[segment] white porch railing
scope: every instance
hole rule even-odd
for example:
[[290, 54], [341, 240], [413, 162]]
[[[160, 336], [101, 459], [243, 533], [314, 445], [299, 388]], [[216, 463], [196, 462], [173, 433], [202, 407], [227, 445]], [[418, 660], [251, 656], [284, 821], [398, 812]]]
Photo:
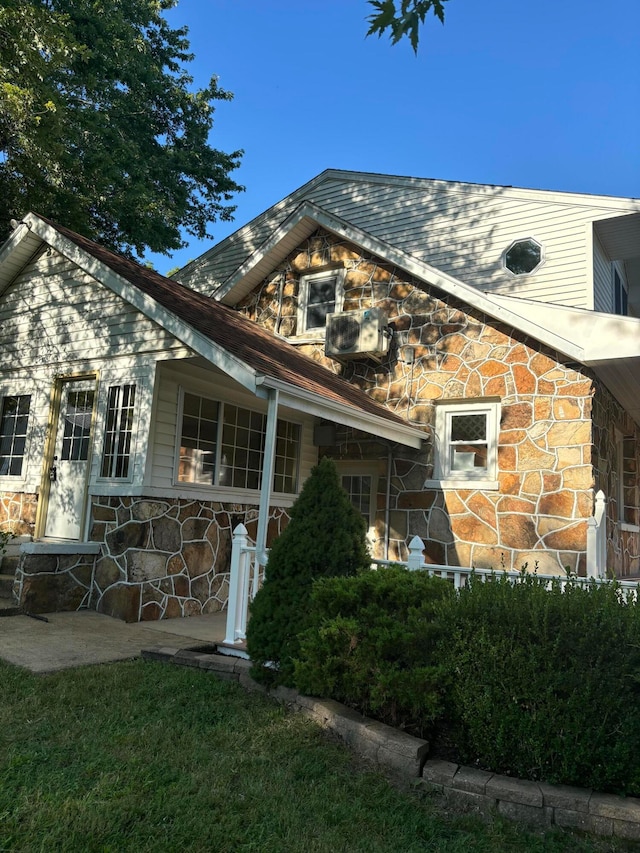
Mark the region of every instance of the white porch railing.
[[[224, 642], [229, 645], [240, 644], [245, 641], [249, 605], [255, 596], [263, 580], [263, 567], [259, 563], [255, 544], [249, 538], [245, 526], [240, 524], [233, 532], [226, 634]], [[586, 564], [588, 577], [582, 578], [536, 573], [538, 577], [549, 582], [556, 581], [563, 585], [570, 581], [585, 584], [592, 582], [598, 584], [611, 582], [606, 577], [606, 501], [603, 491], [596, 494], [594, 516], [588, 519]], [[372, 560], [372, 568], [385, 565], [402, 565], [412, 570], [426, 571], [430, 574], [451, 581], [457, 590], [466, 585], [471, 574], [483, 580], [494, 575], [504, 575], [516, 583], [521, 578], [521, 572], [428, 564], [423, 559], [424, 541], [415, 535], [409, 544], [409, 555], [406, 563], [395, 561]], [[622, 596], [637, 596], [638, 582], [618, 580]]]
[[245, 526], [241, 524], [233, 530], [226, 627], [224, 643], [230, 645], [242, 644], [245, 640], [249, 605], [255, 596], [262, 581], [262, 568], [259, 563], [255, 544], [249, 537]]
[[595, 499], [594, 516], [588, 519], [586, 560], [587, 566], [587, 577], [592, 578], [606, 578], [606, 548], [607, 540], [606, 517], [606, 501], [604, 493], [601, 489], [596, 495]]
[[[464, 587], [472, 574], [483, 581], [493, 576], [505, 576], [515, 583], [521, 579], [522, 573], [518, 571], [498, 570], [428, 564], [423, 561], [424, 541], [415, 535], [409, 544], [409, 556], [406, 563], [394, 561], [373, 560], [372, 569], [384, 565], [393, 565], [404, 566], [412, 570], [426, 571], [431, 575], [451, 581], [456, 589]], [[583, 585], [594, 583], [598, 585], [610, 583], [612, 581], [605, 577], [603, 571], [603, 576], [596, 577], [592, 576], [582, 577], [564, 575], [551, 575], [536, 573], [537, 577], [550, 583], [559, 582], [562, 588], [568, 583], [577, 583]], [[616, 579], [621, 593], [624, 598], [638, 596], [639, 581], [627, 581]]]

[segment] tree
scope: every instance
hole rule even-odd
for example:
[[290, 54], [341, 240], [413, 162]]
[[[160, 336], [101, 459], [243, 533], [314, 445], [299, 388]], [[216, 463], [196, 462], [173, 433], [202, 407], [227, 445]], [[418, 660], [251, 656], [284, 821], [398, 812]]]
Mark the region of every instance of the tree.
[[399, 8], [396, 10], [396, 0], [366, 0], [377, 12], [367, 18], [370, 24], [367, 36], [377, 33], [379, 37], [389, 30], [392, 44], [397, 44], [404, 36], [408, 37], [415, 53], [417, 53], [419, 37], [419, 28], [430, 11], [444, 24], [444, 4], [448, 0], [399, 0]]
[[0, 6], [0, 220], [0, 238], [7, 236], [10, 218], [20, 219], [29, 209], [49, 217], [116, 250], [142, 255], [145, 249], [164, 253], [185, 245], [179, 229], [199, 238], [207, 237], [209, 222], [231, 219], [234, 208], [228, 204], [234, 193], [243, 189], [229, 177], [238, 166], [242, 151], [227, 154], [208, 146], [208, 136], [213, 124], [213, 101], [232, 98], [213, 78], [203, 90], [191, 91], [193, 80], [184, 67], [191, 59], [186, 28], [172, 29], [162, 14], [178, 0], [48, 0], [4, 0]]
[[[292, 685], [295, 658], [299, 650], [299, 635], [307, 626], [310, 597], [313, 581], [322, 577], [348, 576], [370, 567], [371, 560], [367, 549], [364, 519], [351, 503], [347, 494], [341, 487], [335, 464], [326, 456], [311, 472], [290, 512], [290, 522], [271, 547], [263, 585], [253, 601], [247, 633], [247, 648], [254, 665], [252, 672], [259, 680]], [[277, 668], [263, 669], [266, 662], [274, 662]]]

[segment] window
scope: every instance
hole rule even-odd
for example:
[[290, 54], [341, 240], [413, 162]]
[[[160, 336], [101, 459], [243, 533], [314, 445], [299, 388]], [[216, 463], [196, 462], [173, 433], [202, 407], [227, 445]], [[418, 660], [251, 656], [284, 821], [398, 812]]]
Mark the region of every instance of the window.
[[297, 332], [298, 336], [305, 333], [320, 334], [324, 332], [327, 315], [342, 310], [343, 292], [344, 268], [305, 275], [300, 277]]
[[[183, 396], [182, 417], [178, 470], [178, 482], [209, 486], [256, 490], [260, 488], [266, 430], [266, 415], [227, 403], [218, 402], [185, 392]], [[276, 492], [293, 493], [297, 491], [300, 425], [278, 420], [277, 425], [273, 487]]]
[[18, 476], [22, 474], [31, 397], [30, 395], [4, 396], [0, 421], [0, 476]]
[[108, 390], [108, 395], [102, 463], [100, 476], [106, 478], [114, 478], [123, 479], [129, 476], [136, 385], [132, 384], [127, 385], [111, 386]]
[[637, 529], [640, 524], [640, 511], [638, 507], [638, 500], [636, 484], [636, 468], [635, 453], [636, 449], [633, 437], [629, 437], [616, 430], [616, 465], [617, 483], [616, 493], [618, 522], [622, 525], [623, 529]]
[[504, 257], [504, 264], [506, 268], [515, 275], [521, 275], [533, 272], [542, 263], [542, 247], [536, 240], [530, 238], [528, 239], [515, 241], [506, 251]]
[[626, 316], [628, 313], [628, 294], [623, 281], [617, 270], [614, 267], [613, 274], [614, 302], [614, 313], [620, 315]]
[[456, 403], [438, 404], [436, 412], [436, 424], [434, 466], [434, 482], [441, 486], [443, 481], [450, 481], [453, 487], [462, 483], [472, 483], [481, 488], [497, 488], [497, 446], [499, 415], [499, 403], [486, 402], [478, 403]]
[[94, 398], [94, 390], [69, 391], [66, 400], [66, 409], [64, 413], [64, 425], [61, 453], [61, 461], [86, 461], [88, 458]]

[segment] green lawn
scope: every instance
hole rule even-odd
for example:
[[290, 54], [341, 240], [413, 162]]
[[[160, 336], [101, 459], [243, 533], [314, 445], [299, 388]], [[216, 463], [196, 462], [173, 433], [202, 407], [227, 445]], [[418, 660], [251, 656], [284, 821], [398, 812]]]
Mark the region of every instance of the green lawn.
[[443, 813], [435, 802], [416, 793], [397, 790], [382, 777], [358, 767], [347, 750], [329, 741], [312, 723], [259, 696], [246, 694], [241, 688], [200, 671], [137, 660], [37, 677], [1, 663], [2, 709], [0, 732], [0, 850], [39, 851], [251, 851], [270, 852], [408, 851], [598, 851], [627, 849], [556, 833], [536, 837], [498, 819], [486, 825], [468, 817]]

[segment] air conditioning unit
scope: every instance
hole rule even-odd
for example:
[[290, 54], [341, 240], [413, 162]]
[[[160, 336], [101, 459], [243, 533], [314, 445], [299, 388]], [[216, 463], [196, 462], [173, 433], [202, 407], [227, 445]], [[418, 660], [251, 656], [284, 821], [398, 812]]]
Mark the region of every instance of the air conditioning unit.
[[325, 354], [334, 358], [378, 358], [386, 353], [389, 349], [390, 339], [387, 329], [388, 318], [385, 311], [380, 308], [373, 307], [368, 309], [329, 314], [326, 321]]

